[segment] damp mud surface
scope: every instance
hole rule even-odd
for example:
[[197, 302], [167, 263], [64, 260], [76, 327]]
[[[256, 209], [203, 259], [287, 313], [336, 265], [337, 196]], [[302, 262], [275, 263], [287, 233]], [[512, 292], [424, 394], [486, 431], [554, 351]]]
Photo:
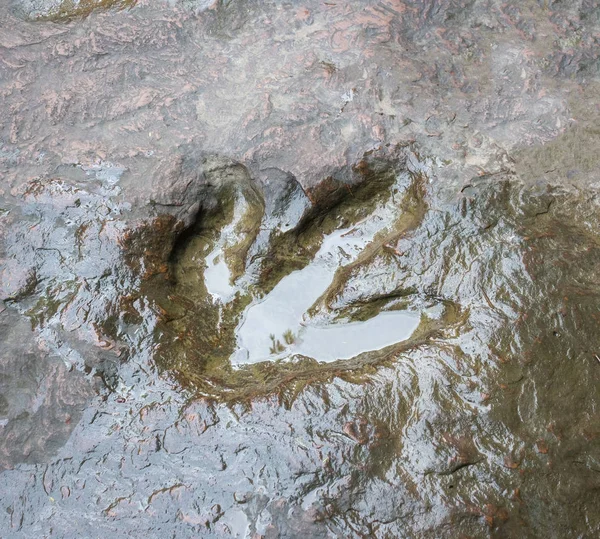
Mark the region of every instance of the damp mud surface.
[[600, 200], [599, 120], [600, 22], [598, 2], [438, 0], [334, 2], [12, 0], [0, 6], [0, 506], [0, 537], [164, 537], [314, 538], [597, 537], [600, 533]]

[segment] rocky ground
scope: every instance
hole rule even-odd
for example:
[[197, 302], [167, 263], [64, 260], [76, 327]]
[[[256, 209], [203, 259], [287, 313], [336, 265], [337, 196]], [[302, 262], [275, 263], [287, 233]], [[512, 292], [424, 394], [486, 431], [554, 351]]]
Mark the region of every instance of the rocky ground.
[[[0, 537], [596, 537], [600, 531], [600, 377], [599, 186], [600, 2], [593, 0], [406, 0], [306, 2], [203, 1], [12, 0], [0, 6], [0, 487]], [[331, 285], [310, 309], [315, 320], [357, 322], [400, 310], [421, 318], [409, 339], [348, 359], [321, 364], [308, 357], [231, 366], [238, 328], [249, 304], [270, 293], [290, 272], [308, 267], [330, 233], [374, 218], [381, 219], [382, 229], [356, 259], [338, 270]], [[216, 301], [204, 274], [218, 248], [235, 287], [231, 301]]]

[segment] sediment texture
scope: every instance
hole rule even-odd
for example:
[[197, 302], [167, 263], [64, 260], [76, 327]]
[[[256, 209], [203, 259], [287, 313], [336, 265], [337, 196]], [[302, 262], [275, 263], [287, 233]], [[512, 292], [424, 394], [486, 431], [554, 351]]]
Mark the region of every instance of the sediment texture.
[[[593, 0], [563, 1], [427, 0], [347, 2], [71, 2], [16, 0], [0, 7], [0, 390], [0, 528], [2, 537], [161, 537], [595, 537], [600, 531], [599, 315], [598, 130], [600, 4]], [[382, 212], [382, 230], [356, 260], [343, 267], [310, 312], [319, 321], [366, 320], [391, 309], [424, 314], [417, 330], [406, 341], [347, 360], [323, 364], [306, 357], [233, 368], [228, 360], [235, 347], [235, 329], [246, 306], [271, 291], [287, 275], [310, 264], [327, 234], [359, 223], [391, 200], [401, 209], [397, 218]], [[219, 244], [238, 294], [225, 307], [214, 302], [203, 278], [209, 252]]]

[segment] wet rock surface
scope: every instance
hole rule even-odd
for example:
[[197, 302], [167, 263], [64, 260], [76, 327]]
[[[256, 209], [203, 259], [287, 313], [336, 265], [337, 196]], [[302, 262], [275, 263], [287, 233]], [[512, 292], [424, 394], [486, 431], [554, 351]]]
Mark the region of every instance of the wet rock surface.
[[[0, 300], [0, 492], [1, 537], [159, 536], [252, 537], [591, 537], [599, 534], [600, 450], [600, 384], [598, 181], [598, 3], [461, 1], [349, 2], [67, 2], [22, 0], [0, 6]], [[307, 345], [323, 331], [356, 327], [350, 353], [325, 359]], [[416, 326], [389, 341], [361, 338], [360, 328], [397, 315], [413, 317]], [[300, 281], [314, 297], [303, 307], [293, 294], [277, 295], [300, 272], [322, 279]], [[243, 328], [263, 324], [273, 349], [254, 355]], [[253, 318], [274, 297], [281, 314]], [[299, 323], [286, 331], [275, 323], [287, 316]]]

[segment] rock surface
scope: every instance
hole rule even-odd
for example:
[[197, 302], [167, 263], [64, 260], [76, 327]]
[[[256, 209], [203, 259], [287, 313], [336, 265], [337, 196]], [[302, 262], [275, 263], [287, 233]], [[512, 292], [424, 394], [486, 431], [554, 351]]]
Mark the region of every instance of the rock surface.
[[[592, 537], [600, 533], [600, 436], [599, 229], [598, 225], [600, 10], [598, 1], [394, 0], [350, 2], [207, 1], [71, 2], [16, 0], [0, 7], [0, 339], [0, 528], [2, 537], [462, 537]], [[423, 317], [410, 338], [391, 346], [327, 364], [303, 357], [232, 368], [236, 329], [249, 304], [272, 292], [287, 274], [310, 264], [329, 233], [362, 223], [375, 214], [383, 220], [380, 232], [357, 257], [341, 269], [308, 314], [319, 323], [368, 320], [382, 312], [403, 310]], [[214, 300], [204, 269], [213, 262], [224, 262], [236, 292], [226, 303]], [[392, 204], [399, 215], [381, 210]]]

